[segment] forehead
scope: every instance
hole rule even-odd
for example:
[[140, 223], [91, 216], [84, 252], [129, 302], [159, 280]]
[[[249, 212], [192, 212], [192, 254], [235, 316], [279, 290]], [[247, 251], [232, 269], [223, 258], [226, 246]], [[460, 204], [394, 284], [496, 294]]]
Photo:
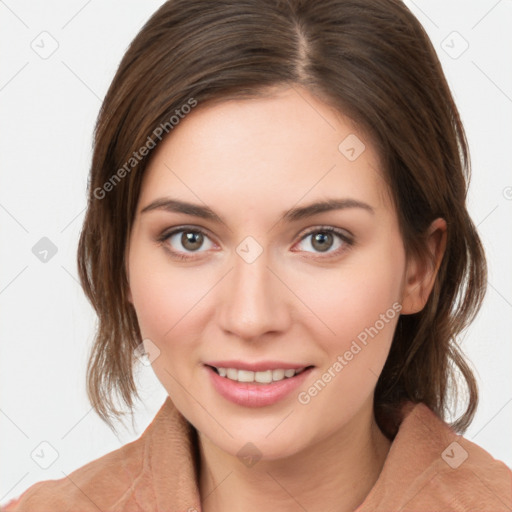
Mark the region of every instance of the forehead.
[[228, 212], [229, 207], [237, 205], [268, 212], [274, 206], [282, 212], [282, 207], [325, 197], [350, 197], [371, 203], [377, 209], [390, 207], [379, 159], [371, 142], [350, 120], [303, 89], [290, 87], [270, 97], [226, 101], [213, 105], [198, 106], [182, 120], [159, 145], [145, 173], [140, 198], [140, 205], [167, 194], [196, 201], [200, 200], [222, 207]]

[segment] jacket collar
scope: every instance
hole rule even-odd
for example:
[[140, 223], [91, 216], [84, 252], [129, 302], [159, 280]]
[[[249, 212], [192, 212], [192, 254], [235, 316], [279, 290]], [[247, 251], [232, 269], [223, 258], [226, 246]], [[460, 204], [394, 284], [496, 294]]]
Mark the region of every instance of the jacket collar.
[[[402, 420], [392, 443], [380, 475], [368, 495], [355, 512], [398, 511], [457, 510], [463, 511], [476, 510], [509, 511], [512, 507], [512, 473], [506, 465], [494, 459], [480, 447], [457, 434], [423, 403], [406, 402], [401, 409]], [[146, 442], [145, 453], [151, 473], [154, 500], [159, 510], [168, 510], [171, 498], [172, 510], [201, 511], [198, 484], [198, 451], [196, 431], [178, 411], [168, 397], [156, 417], [140, 438]]]

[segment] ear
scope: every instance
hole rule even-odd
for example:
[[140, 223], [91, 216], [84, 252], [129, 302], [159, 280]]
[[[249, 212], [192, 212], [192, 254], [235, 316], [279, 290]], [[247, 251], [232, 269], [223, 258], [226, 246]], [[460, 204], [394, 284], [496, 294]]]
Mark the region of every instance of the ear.
[[447, 228], [445, 219], [437, 218], [430, 226], [427, 233], [427, 247], [430, 254], [424, 255], [411, 255], [407, 263], [403, 293], [401, 314], [412, 314], [421, 311], [424, 307], [431, 293], [446, 247]]

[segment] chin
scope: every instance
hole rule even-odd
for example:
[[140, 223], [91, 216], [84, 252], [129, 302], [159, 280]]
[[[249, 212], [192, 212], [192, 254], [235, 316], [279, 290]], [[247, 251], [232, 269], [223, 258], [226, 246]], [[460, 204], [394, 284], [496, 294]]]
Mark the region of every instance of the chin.
[[[203, 431], [199, 430], [208, 440], [212, 444], [222, 451], [238, 458], [243, 462], [245, 458], [252, 458], [264, 461], [272, 461], [289, 458], [308, 448], [313, 443], [313, 436], [303, 428], [294, 432], [291, 425], [286, 425], [287, 420], [282, 420], [290, 413], [285, 413], [277, 420], [273, 417], [269, 422], [269, 418], [259, 422], [254, 419], [248, 419], [244, 422], [224, 422], [225, 431], [221, 428], [211, 431], [211, 424]], [[296, 424], [304, 424], [301, 420], [295, 419]], [[227, 432], [233, 435], [232, 438]], [[291, 413], [290, 417], [295, 415]]]

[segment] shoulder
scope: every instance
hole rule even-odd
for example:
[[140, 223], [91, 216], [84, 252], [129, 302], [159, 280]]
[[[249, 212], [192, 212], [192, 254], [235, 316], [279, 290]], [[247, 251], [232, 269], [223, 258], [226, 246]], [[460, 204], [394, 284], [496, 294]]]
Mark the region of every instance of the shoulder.
[[196, 438], [194, 429], [177, 410], [168, 397], [154, 419], [138, 439], [83, 466], [61, 479], [43, 481], [32, 486], [17, 499], [10, 502], [2, 508], [1, 512], [102, 512], [145, 512], [149, 510], [182, 510], [193, 509], [199, 502], [196, 480], [195, 456]]
[[495, 512], [512, 510], [512, 470], [503, 462], [496, 459], [481, 447], [462, 436], [454, 436], [441, 446], [440, 460], [432, 464], [431, 470], [432, 476], [432, 487], [438, 495], [444, 499], [447, 503], [464, 505], [469, 510], [491, 511]]
[[144, 472], [147, 440], [143, 436], [138, 439], [83, 466], [61, 479], [38, 482], [25, 491], [18, 499], [12, 500], [1, 509], [2, 512], [20, 512], [67, 511], [80, 512], [116, 510], [123, 510], [127, 505], [131, 505], [130, 510], [136, 511], [143, 510], [135, 505], [133, 492], [137, 485], [138, 480], [144, 477]]
[[416, 404], [408, 403], [404, 408], [403, 420], [392, 444], [380, 476], [376, 484], [360, 512], [368, 510], [365, 505], [384, 504], [391, 510], [413, 511], [451, 510], [465, 512], [477, 510], [484, 512], [510, 511], [512, 507], [512, 471], [501, 461], [494, 458], [480, 446], [457, 434], [440, 418], [423, 403]]

